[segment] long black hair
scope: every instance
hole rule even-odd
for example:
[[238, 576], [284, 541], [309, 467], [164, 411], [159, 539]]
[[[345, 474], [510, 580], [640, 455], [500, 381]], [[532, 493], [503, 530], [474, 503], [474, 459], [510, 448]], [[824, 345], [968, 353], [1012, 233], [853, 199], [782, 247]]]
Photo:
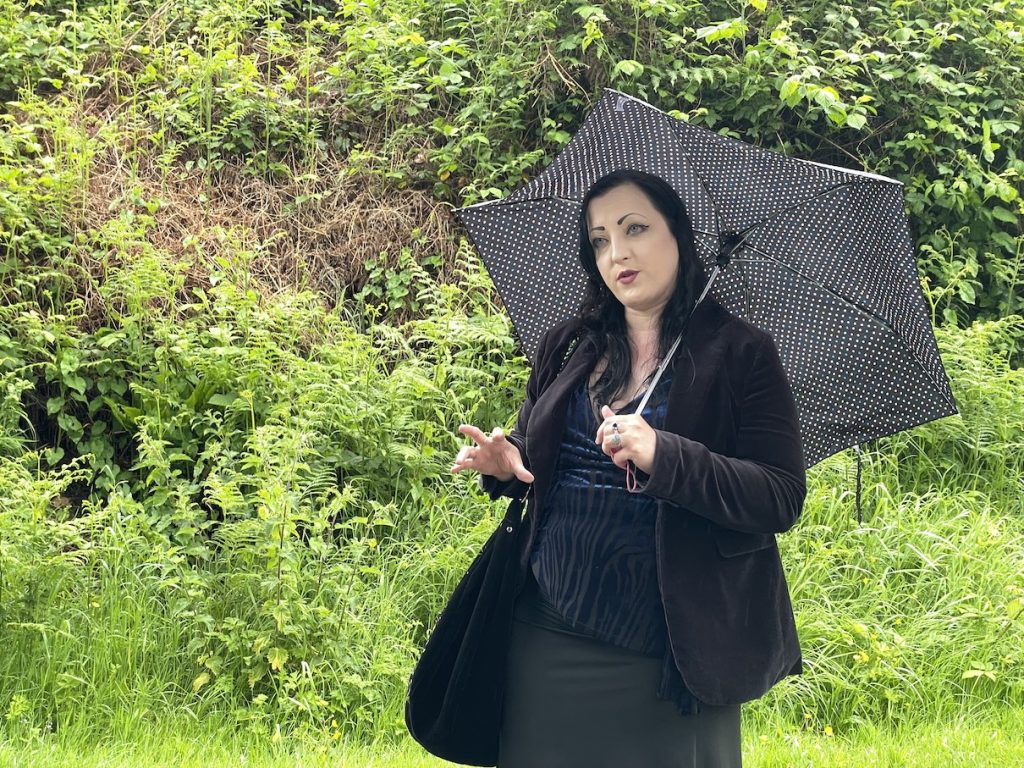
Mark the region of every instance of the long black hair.
[[632, 375], [632, 357], [630, 353], [623, 306], [606, 285], [598, 269], [587, 222], [587, 212], [591, 201], [615, 188], [628, 184], [636, 185], [650, 201], [666, 221], [677, 243], [679, 260], [675, 289], [660, 318], [658, 357], [663, 359], [677, 336], [682, 330], [706, 281], [704, 270], [696, 252], [692, 225], [684, 204], [673, 188], [658, 176], [631, 169], [620, 169], [601, 177], [589, 189], [582, 200], [579, 227], [580, 234], [579, 257], [588, 278], [587, 291], [580, 309], [584, 331], [596, 346], [599, 358], [605, 356], [608, 363], [591, 392], [594, 402], [601, 404], [610, 403], [623, 394]]

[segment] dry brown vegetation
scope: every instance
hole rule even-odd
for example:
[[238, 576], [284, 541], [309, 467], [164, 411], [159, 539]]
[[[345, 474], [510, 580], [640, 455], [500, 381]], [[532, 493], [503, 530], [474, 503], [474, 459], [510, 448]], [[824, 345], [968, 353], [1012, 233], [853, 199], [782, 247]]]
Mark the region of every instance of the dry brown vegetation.
[[[100, 322], [105, 315], [94, 288], [109, 267], [121, 263], [123, 254], [107, 250], [90, 236], [128, 209], [152, 219], [145, 231], [146, 242], [179, 263], [187, 271], [186, 286], [208, 286], [211, 268], [239, 261], [239, 255], [249, 255], [248, 273], [254, 288], [264, 293], [301, 289], [316, 291], [328, 307], [360, 289], [365, 281], [364, 263], [381, 257], [391, 265], [406, 246], [417, 259], [438, 254], [442, 265], [452, 264], [457, 244], [456, 223], [448, 205], [437, 202], [428, 192], [412, 189], [400, 190], [371, 174], [352, 172], [340, 157], [320, 164], [315, 173], [287, 179], [261, 177], [240, 166], [228, 165], [215, 172], [184, 171], [179, 163], [169, 174], [147, 156], [128, 158], [128, 152], [111, 146], [91, 160], [80, 208], [67, 214], [68, 229], [80, 233], [77, 265], [90, 279], [76, 291], [88, 307], [86, 315]], [[445, 265], [438, 276], [443, 281], [450, 276]]]

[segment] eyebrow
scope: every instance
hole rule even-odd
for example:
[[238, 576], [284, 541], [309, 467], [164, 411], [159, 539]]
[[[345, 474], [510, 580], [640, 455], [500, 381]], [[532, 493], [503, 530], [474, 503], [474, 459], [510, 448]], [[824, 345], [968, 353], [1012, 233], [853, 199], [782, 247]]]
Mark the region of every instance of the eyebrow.
[[[621, 225], [626, 218], [631, 215], [638, 215], [643, 216], [643, 214], [636, 212], [629, 212], [621, 217], [616, 223], [616, 225]], [[606, 228], [602, 226], [592, 227], [589, 231], [603, 230]]]

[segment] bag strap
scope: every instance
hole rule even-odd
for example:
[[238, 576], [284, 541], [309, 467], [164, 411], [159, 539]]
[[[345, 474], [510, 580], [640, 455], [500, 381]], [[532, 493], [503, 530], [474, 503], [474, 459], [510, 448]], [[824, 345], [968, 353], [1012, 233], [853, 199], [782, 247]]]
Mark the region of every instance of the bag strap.
[[582, 327], [580, 327], [569, 341], [558, 369], [558, 373], [562, 372], [578, 346], [581, 339], [584, 334]]
[[[570, 339], [564, 352], [556, 376], [562, 372], [578, 346], [583, 336], [583, 329], [579, 328]], [[506, 513], [506, 518], [503, 526], [511, 516], [521, 520], [522, 508], [526, 500], [533, 491], [533, 485], [531, 484], [524, 495], [519, 498], [513, 498]]]

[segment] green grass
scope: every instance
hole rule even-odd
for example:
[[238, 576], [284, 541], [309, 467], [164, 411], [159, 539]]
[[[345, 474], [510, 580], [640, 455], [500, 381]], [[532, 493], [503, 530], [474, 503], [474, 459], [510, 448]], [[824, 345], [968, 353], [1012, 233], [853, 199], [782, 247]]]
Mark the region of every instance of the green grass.
[[[0, 742], [0, 765], [4, 768], [147, 768], [160, 766], [218, 768], [245, 766], [253, 768], [322, 768], [341, 766], [348, 768], [440, 768], [453, 764], [431, 757], [408, 738], [395, 747], [377, 749], [350, 746], [324, 735], [322, 742], [309, 735], [301, 740], [257, 740], [223, 731], [167, 721], [140, 731], [129, 740], [89, 744], [55, 735], [33, 739], [28, 743]], [[759, 732], [747, 729], [744, 738], [744, 759], [746, 768], [948, 768], [1008, 768], [1024, 764], [1024, 710], [1009, 710], [975, 721], [961, 720], [916, 727], [875, 728], [868, 725], [841, 737], [808, 730], [796, 730], [782, 723]]]
[[[804, 518], [780, 543], [798, 619], [807, 670], [746, 710], [748, 766], [1021, 766], [1024, 701], [1024, 378], [1020, 284], [1019, 145], [1020, 19], [1003, 5], [882, 2], [853, 28], [826, 3], [799, 3], [705, 34], [724, 18], [713, 6], [672, 2], [592, 5], [398, 0], [378, 3], [81, 0], [71, 3], [0, 1], [0, 310], [0, 765], [440, 765], [403, 739], [401, 714], [406, 681], [429, 626], [501, 510], [481, 499], [471, 479], [447, 475], [460, 421], [492, 426], [512, 418], [527, 372], [482, 267], [443, 207], [506, 193], [549, 161], [579, 124], [599, 85], [609, 84], [687, 114], [692, 121], [806, 158], [897, 174], [904, 183], [938, 340], [962, 414], [866, 446], [863, 524], [852, 512], [853, 460], [845, 453], [813, 469]], [[958, 95], [940, 86], [951, 64], [968, 74]], [[930, 171], [953, 155], [960, 160], [939, 185]], [[950, 320], [978, 316], [1004, 318], [956, 330]], [[810, 71], [844, 103], [821, 100]], [[812, 39], [793, 33], [794, 22], [821, 32]], [[781, 83], [797, 86], [788, 105], [778, 96]]]

